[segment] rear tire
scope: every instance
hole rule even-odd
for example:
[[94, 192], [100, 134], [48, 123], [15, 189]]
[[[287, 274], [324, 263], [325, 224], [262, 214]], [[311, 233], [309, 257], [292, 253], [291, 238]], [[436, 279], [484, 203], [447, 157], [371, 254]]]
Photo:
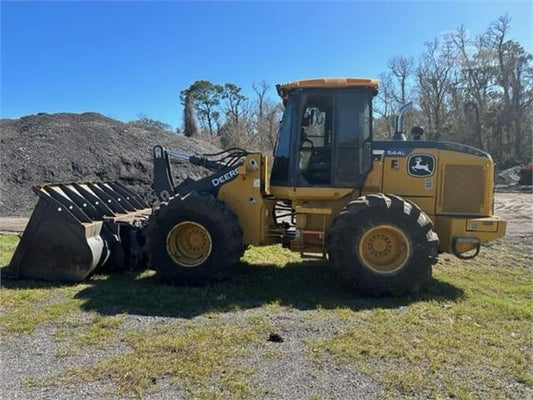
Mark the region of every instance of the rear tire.
[[432, 265], [437, 261], [438, 245], [438, 236], [433, 230], [433, 225], [430, 219], [418, 206], [394, 195], [373, 194], [359, 198], [349, 203], [333, 221], [328, 237], [328, 252], [333, 265], [349, 283], [355, 286], [360, 293], [379, 295], [386, 293], [400, 295], [411, 292], [416, 292], [431, 279]]
[[180, 284], [200, 286], [224, 279], [229, 275], [232, 265], [236, 263], [243, 254], [242, 231], [238, 223], [237, 217], [229, 210], [225, 204], [209, 194], [192, 192], [184, 196], [176, 196], [167, 203], [163, 203], [150, 219], [147, 227], [146, 242], [149, 264], [156, 272], [159, 279], [176, 284]]

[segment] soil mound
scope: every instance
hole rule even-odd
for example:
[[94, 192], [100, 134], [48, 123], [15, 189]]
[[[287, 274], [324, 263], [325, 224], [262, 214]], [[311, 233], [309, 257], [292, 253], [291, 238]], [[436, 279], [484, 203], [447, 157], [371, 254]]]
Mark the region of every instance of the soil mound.
[[[30, 214], [37, 200], [31, 189], [34, 184], [58, 182], [118, 180], [145, 197], [149, 194], [152, 177], [152, 147], [157, 144], [186, 153], [202, 153], [218, 151], [217, 147], [198, 139], [188, 138], [171, 132], [145, 129], [109, 118], [97, 113], [74, 114], [70, 113], [50, 114], [42, 114], [27, 116], [16, 120], [0, 119], [0, 216], [26, 216]], [[186, 160], [180, 160], [172, 165], [177, 184], [186, 177], [199, 178], [208, 175], [204, 169], [191, 165]]]
[[520, 178], [519, 171], [520, 173], [520, 166], [516, 166], [511, 168], [510, 168], [497, 173], [495, 178], [496, 184], [500, 184], [509, 185], [516, 184], [519, 182]]

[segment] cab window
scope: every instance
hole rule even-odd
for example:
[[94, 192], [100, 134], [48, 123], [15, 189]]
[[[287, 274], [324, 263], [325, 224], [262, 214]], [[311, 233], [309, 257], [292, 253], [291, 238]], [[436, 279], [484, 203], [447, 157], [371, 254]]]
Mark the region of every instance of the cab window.
[[298, 171], [306, 180], [309, 184], [327, 184], [331, 182], [331, 154], [332, 132], [333, 110], [333, 99], [330, 93], [325, 94], [310, 94], [304, 97], [304, 104], [302, 108], [301, 119], [301, 127], [298, 153], [299, 157], [298, 166]]

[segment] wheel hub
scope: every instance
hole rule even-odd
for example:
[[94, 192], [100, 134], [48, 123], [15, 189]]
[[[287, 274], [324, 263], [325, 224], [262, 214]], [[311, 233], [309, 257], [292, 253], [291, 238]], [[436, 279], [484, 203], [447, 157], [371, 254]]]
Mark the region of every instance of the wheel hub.
[[368, 246], [369, 252], [378, 257], [382, 257], [390, 253], [392, 246], [390, 238], [384, 235], [377, 235], [370, 238], [368, 242]]
[[361, 238], [359, 245], [359, 255], [364, 265], [373, 271], [380, 274], [385, 274], [392, 273], [401, 269], [408, 262], [410, 251], [410, 241], [404, 232], [398, 227], [391, 225], [378, 225], [367, 230]]
[[210, 256], [212, 249], [212, 239], [207, 229], [201, 224], [191, 221], [185, 221], [175, 225], [170, 231], [167, 236], [167, 251], [173, 261], [182, 266], [187, 267], [196, 267], [201, 265]]

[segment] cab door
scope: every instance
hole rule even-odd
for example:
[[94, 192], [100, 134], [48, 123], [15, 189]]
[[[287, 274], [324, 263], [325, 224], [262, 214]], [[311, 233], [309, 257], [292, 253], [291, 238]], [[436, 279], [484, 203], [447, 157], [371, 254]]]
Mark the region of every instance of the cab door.
[[335, 98], [335, 106], [333, 159], [333, 168], [332, 185], [340, 187], [351, 187], [358, 188], [363, 186], [366, 177], [372, 168], [372, 116], [371, 101], [372, 95], [366, 90], [352, 90], [337, 91]]

